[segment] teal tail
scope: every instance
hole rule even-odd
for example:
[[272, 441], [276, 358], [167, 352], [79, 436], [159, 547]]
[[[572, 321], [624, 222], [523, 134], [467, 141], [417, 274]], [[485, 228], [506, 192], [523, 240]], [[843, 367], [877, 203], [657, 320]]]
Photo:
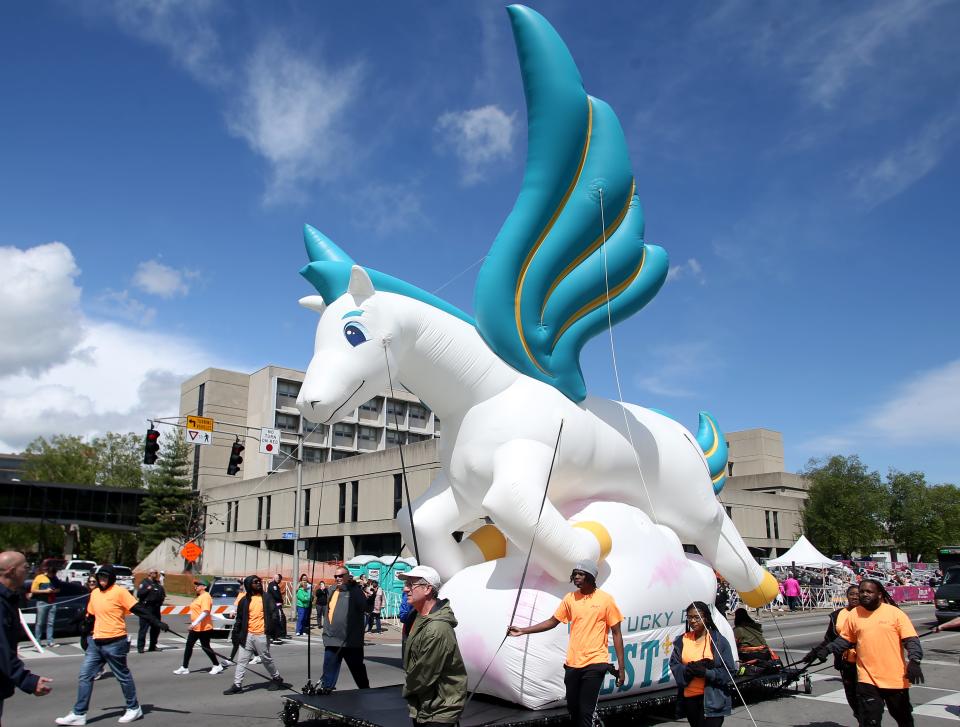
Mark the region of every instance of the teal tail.
[[723, 488], [727, 477], [728, 447], [722, 432], [714, 418], [707, 412], [701, 411], [699, 415], [699, 426], [696, 438], [706, 457], [715, 493], [719, 494]]

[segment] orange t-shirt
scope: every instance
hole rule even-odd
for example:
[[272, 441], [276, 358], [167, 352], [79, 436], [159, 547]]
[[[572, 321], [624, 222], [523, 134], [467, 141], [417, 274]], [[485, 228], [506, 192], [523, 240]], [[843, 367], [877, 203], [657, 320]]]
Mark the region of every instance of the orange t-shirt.
[[[709, 635], [706, 631], [701, 638], [697, 639], [692, 632], [686, 632], [683, 636], [681, 659], [684, 665], [705, 659], [713, 659], [712, 647]], [[684, 697], [692, 697], [704, 694], [706, 682], [705, 677], [693, 677], [684, 688]]]
[[905, 675], [905, 662], [901, 639], [918, 636], [909, 618], [900, 609], [882, 602], [876, 610], [870, 611], [860, 606], [849, 612], [841, 627], [838, 619], [838, 633], [846, 640], [856, 644], [858, 675], [858, 682], [869, 683], [884, 689], [902, 689], [910, 687]]
[[261, 635], [265, 633], [264, 615], [263, 600], [261, 595], [255, 595], [250, 597], [248, 619], [248, 634]]
[[136, 598], [124, 588], [114, 584], [104, 592], [98, 588], [91, 592], [86, 612], [95, 618], [93, 634], [94, 639], [106, 639], [119, 637], [127, 635], [125, 617], [137, 603]]
[[[851, 610], [845, 609], [838, 613], [835, 627], [838, 634], [839, 633]], [[850, 663], [856, 663], [856, 649], [852, 648], [844, 652], [841, 658]]]
[[191, 623], [197, 619], [202, 612], [206, 611], [207, 615], [199, 624], [191, 629], [195, 631], [207, 631], [213, 628], [211, 613], [213, 605], [211, 595], [205, 591], [196, 597], [189, 607], [189, 615]]
[[608, 663], [608, 630], [622, 621], [623, 617], [612, 596], [596, 588], [591, 594], [582, 594], [579, 590], [566, 594], [554, 613], [554, 618], [561, 622], [570, 624], [568, 649], [565, 665], [575, 668], [580, 668], [593, 664]]
[[337, 587], [330, 596], [329, 601], [327, 618], [328, 616], [328, 621], [332, 623], [334, 615], [336, 605], [339, 598], [340, 591]]

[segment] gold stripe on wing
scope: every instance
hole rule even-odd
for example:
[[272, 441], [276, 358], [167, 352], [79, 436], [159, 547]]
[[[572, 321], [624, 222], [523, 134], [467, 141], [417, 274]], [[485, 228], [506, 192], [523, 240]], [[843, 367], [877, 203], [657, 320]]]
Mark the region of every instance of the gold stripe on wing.
[[542, 322], [546, 306], [555, 290], [571, 271], [577, 267], [602, 245], [605, 241], [610, 238], [623, 222], [630, 207], [635, 191], [635, 180], [631, 180], [631, 189], [626, 202], [619, 214], [604, 231], [602, 235], [599, 236], [567, 266], [561, 272], [549, 288], [540, 311], [540, 317]]
[[593, 116], [592, 103], [588, 95], [588, 123], [586, 136], [576, 172], [560, 203], [523, 262], [515, 291], [514, 305], [515, 311], [515, 323], [520, 341], [529, 359], [540, 371], [549, 376], [550, 372], [543, 368], [533, 354], [525, 338], [521, 318], [521, 303], [522, 291], [526, 275], [533, 258], [559, 217], [581, 176], [591, 141]]
[[598, 296], [593, 299], [576, 311], [564, 324], [555, 336], [551, 345], [551, 349], [555, 347], [560, 337], [575, 323], [587, 314], [609, 300], [612, 300], [623, 292], [638, 277], [641, 272], [645, 262], [646, 252], [645, 246], [638, 266], [628, 278], [609, 291], [609, 294], [605, 293]]

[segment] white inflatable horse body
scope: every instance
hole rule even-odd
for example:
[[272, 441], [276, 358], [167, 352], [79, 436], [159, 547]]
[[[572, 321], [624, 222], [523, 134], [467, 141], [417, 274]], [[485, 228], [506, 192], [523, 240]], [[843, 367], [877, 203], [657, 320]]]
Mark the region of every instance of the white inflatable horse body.
[[[319, 296], [309, 296], [300, 302], [321, 312], [314, 353], [296, 404], [308, 420], [329, 424], [390, 386], [400, 384], [423, 400], [444, 422], [439, 444], [442, 469], [426, 493], [412, 504], [412, 518], [421, 560], [434, 566], [446, 580], [468, 566], [505, 555], [508, 541], [525, 554], [533, 541], [533, 562], [560, 581], [565, 581], [577, 560], [602, 560], [611, 548], [611, 536], [603, 523], [568, 520], [592, 501], [616, 501], [642, 509], [656, 523], [673, 529], [683, 542], [695, 544], [708, 562], [739, 591], [745, 603], [765, 603], [772, 597], [770, 576], [757, 564], [714, 494], [707, 462], [694, 437], [677, 422], [646, 408], [589, 397], [578, 405], [548, 384], [521, 374], [493, 353], [472, 325], [423, 301], [392, 292], [376, 291], [365, 269], [353, 265], [347, 292], [327, 305]], [[493, 522], [459, 544], [452, 534], [480, 517]], [[414, 543], [406, 508], [396, 516], [407, 544]], [[562, 421], [563, 429], [542, 515], [540, 510]]]

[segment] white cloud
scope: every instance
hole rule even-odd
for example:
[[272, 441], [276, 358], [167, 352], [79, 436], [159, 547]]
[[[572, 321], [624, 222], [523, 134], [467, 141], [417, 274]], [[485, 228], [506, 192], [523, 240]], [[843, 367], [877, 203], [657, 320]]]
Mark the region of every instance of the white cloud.
[[80, 271], [69, 248], [61, 242], [52, 242], [24, 250], [14, 247], [0, 247], [0, 377], [23, 372], [37, 373], [73, 357], [84, 334], [78, 306], [82, 291], [74, 282]]
[[303, 197], [299, 186], [306, 182], [337, 177], [350, 160], [351, 148], [344, 126], [346, 113], [359, 95], [363, 69], [357, 64], [340, 69], [326, 67], [292, 52], [276, 38], [261, 43], [247, 65], [245, 83], [238, 100], [228, 117], [228, 125], [232, 133], [246, 141], [255, 152], [265, 158], [271, 166], [272, 176], [266, 195], [267, 203]]
[[874, 410], [865, 418], [862, 425], [865, 430], [891, 443], [935, 443], [939, 442], [960, 445], [960, 431], [953, 424], [957, 412], [960, 408], [960, 358], [938, 368], [918, 373], [910, 380], [899, 386], [889, 399]]
[[354, 224], [363, 228], [371, 229], [381, 236], [415, 227], [429, 227], [429, 221], [423, 211], [421, 195], [415, 182], [403, 184], [369, 183], [352, 192], [347, 201], [353, 211]]
[[188, 295], [190, 287], [188, 280], [196, 278], [198, 274], [194, 271], [170, 267], [156, 260], [149, 260], [139, 264], [134, 274], [133, 283], [139, 289], [147, 293], [166, 298]]
[[702, 266], [696, 258], [689, 258], [686, 262], [671, 266], [668, 272], [667, 278], [667, 282], [679, 280], [685, 278], [692, 278], [702, 285], [705, 284], [705, 278], [703, 274]]
[[635, 383], [642, 389], [657, 396], [688, 398], [696, 395], [695, 386], [704, 373], [718, 365], [717, 355], [713, 345], [705, 341], [685, 343], [657, 345], [650, 352], [649, 365], [644, 367], [645, 371], [654, 372], [635, 376]]
[[118, 291], [107, 289], [95, 299], [91, 307], [97, 314], [113, 318], [117, 318], [146, 325], [150, 324], [155, 318], [157, 312], [155, 308], [151, 307], [132, 297], [128, 290]]
[[461, 162], [462, 183], [469, 185], [482, 181], [491, 165], [497, 161], [509, 158], [513, 150], [516, 114], [507, 114], [496, 105], [489, 105], [460, 112], [445, 112], [438, 120], [436, 126], [441, 147], [451, 149]]
[[850, 174], [855, 179], [854, 194], [872, 207], [898, 195], [933, 170], [956, 141], [958, 128], [960, 124], [960, 113], [953, 112], [939, 116], [928, 123], [913, 137], [900, 147], [892, 151], [879, 161], [861, 165]]
[[177, 415], [179, 408], [179, 388], [182, 381], [206, 367], [216, 365], [215, 355], [189, 339], [142, 330], [124, 325], [87, 320], [83, 342], [88, 355], [50, 367], [44, 374], [33, 376], [21, 375], [0, 380], [0, 451], [19, 451], [37, 436], [49, 436], [60, 433], [90, 436], [109, 431], [140, 431], [150, 417]]

